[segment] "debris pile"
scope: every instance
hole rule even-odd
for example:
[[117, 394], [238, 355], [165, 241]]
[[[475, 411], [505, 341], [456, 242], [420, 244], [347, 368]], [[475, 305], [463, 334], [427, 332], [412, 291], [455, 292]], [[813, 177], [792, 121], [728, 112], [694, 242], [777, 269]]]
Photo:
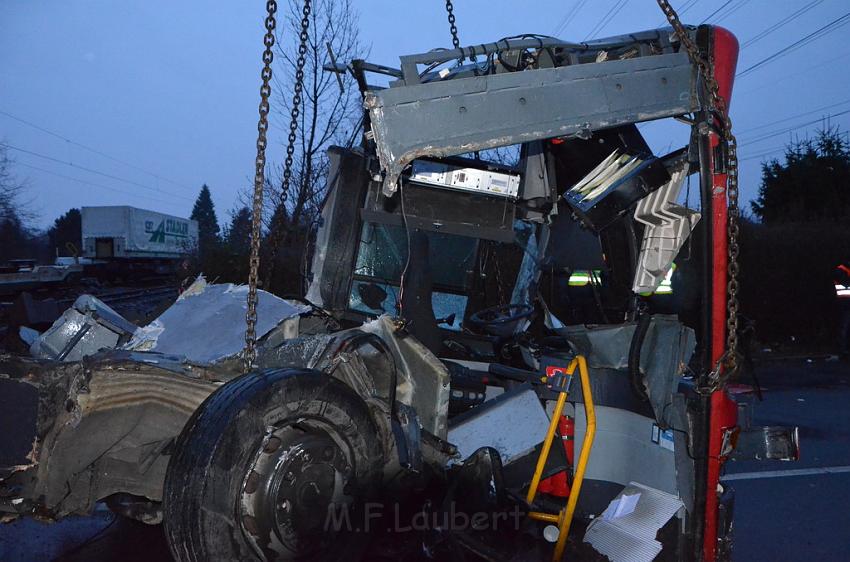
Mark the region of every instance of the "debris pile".
[[[230, 284], [210, 284], [200, 275], [195, 282], [177, 298], [176, 302], [149, 324], [139, 327], [128, 321], [98, 298], [90, 295], [81, 295], [42, 335], [28, 327], [21, 327], [19, 336], [30, 345], [30, 353], [37, 358], [68, 362], [76, 361], [105, 349], [117, 349], [154, 352], [183, 357], [187, 362], [198, 365], [209, 365], [240, 354], [244, 344], [244, 322], [247, 306], [246, 302], [247, 286]], [[289, 337], [297, 336], [297, 317], [307, 310], [306, 306], [288, 302], [265, 291], [259, 291], [257, 335], [260, 339], [279, 327]]]

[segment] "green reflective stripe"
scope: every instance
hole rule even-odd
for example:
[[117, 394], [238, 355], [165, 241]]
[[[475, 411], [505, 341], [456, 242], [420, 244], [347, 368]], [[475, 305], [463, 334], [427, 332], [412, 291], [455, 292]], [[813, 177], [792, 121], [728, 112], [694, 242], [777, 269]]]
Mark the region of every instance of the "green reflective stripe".
[[569, 286], [586, 286], [590, 281], [590, 273], [586, 271], [576, 271], [571, 274], [568, 283]]
[[578, 287], [588, 285], [592, 280], [601, 285], [601, 270], [595, 270], [591, 271], [585, 270], [575, 270], [570, 276], [568, 283], [569, 286]]

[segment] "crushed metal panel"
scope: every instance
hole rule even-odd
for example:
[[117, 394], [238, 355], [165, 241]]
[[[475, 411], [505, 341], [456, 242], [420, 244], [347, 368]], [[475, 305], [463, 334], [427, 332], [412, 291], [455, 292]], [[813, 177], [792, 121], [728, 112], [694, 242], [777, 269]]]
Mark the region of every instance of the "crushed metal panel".
[[[681, 323], [675, 315], [652, 315], [650, 326], [641, 348], [640, 367], [648, 396], [657, 420], [667, 426], [676, 426], [674, 413], [670, 405], [677, 390], [680, 378], [693, 353], [696, 344], [694, 331]], [[586, 357], [591, 371], [602, 368], [628, 371], [628, 354], [635, 330], [635, 323], [618, 325], [584, 326], [569, 326], [555, 330], [567, 339], [572, 349]]]
[[[182, 356], [194, 364], [205, 365], [216, 363], [240, 353], [244, 347], [245, 317], [247, 310], [247, 286], [228, 284], [208, 284], [200, 277], [177, 300], [174, 304], [149, 325], [139, 328], [125, 348], [138, 351], [155, 351], [159, 353]], [[305, 305], [294, 305], [267, 292], [259, 290], [258, 297], [256, 334], [260, 339], [286, 320], [308, 310]]]
[[450, 393], [450, 375], [444, 364], [413, 336], [407, 335], [403, 337], [398, 336], [392, 317], [384, 315], [373, 321], [363, 324], [360, 329], [366, 332], [378, 335], [387, 345], [393, 354], [398, 370], [398, 381], [396, 391], [397, 400], [414, 408], [424, 429], [441, 439], [447, 439], [447, 416]]
[[498, 452], [504, 466], [534, 451], [544, 439], [548, 430], [549, 419], [537, 395], [532, 389], [525, 387], [519, 391], [506, 393], [478, 408], [472, 410], [466, 415], [458, 417], [459, 421], [453, 423], [448, 434], [448, 440], [458, 447], [461, 459], [466, 459], [483, 447], [491, 447]]
[[30, 352], [34, 357], [68, 362], [77, 361], [102, 349], [111, 349], [129, 339], [137, 328], [100, 300], [90, 295], [81, 295], [69, 309], [45, 332], [34, 341], [30, 348]]
[[366, 94], [365, 105], [369, 111], [380, 164], [385, 173], [384, 192], [389, 196], [397, 189], [396, 183], [404, 167], [420, 156], [447, 156], [589, 131], [688, 113], [698, 108], [692, 65], [685, 52], [630, 59], [459, 79], [387, 89]]

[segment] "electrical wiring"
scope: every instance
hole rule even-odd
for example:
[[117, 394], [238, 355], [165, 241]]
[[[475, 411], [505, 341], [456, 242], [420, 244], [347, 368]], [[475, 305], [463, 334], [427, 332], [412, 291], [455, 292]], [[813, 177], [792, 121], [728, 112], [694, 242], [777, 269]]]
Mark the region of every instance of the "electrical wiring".
[[799, 9], [747, 40], [741, 45], [741, 49], [748, 47], [759, 41], [792, 21], [793, 21], [823, 2], [823, 0], [813, 0], [813, 1]]
[[779, 84], [821, 68], [832, 65], [836, 61], [847, 58], [850, 54], [850, 51], [834, 57], [832, 57], [819, 63], [785, 75], [775, 80], [767, 81], [759, 85], [737, 93], [738, 97], [744, 96], [769, 88], [775, 89]]
[[[680, 16], [685, 14], [689, 10], [696, 5], [697, 0], [686, 0], [682, 5], [677, 11]], [[659, 27], [669, 25], [666, 18], [660, 22], [654, 27]]]
[[398, 184], [398, 190], [400, 201], [400, 206], [402, 221], [405, 230], [407, 246], [407, 254], [404, 267], [401, 273], [399, 283], [399, 292], [397, 300], [397, 304], [399, 317], [403, 318], [404, 290], [404, 285], [405, 279], [411, 260], [411, 242], [410, 229], [405, 209], [404, 200], [404, 183], [399, 177]]
[[824, 36], [837, 30], [850, 22], [850, 12], [848, 12], [813, 32], [768, 56], [735, 75], [738, 78], [743, 77], [764, 66]]
[[739, 10], [744, 6], [748, 4], [750, 0], [742, 0], [738, 5], [732, 8], [725, 13], [718, 16], [716, 20], [712, 23], [718, 24]]
[[97, 183], [90, 182], [48, 170], [44, 168], [17, 161], [15, 163], [16, 166], [23, 166], [29, 168], [57, 177], [82, 184], [119, 193], [133, 197], [146, 199], [153, 201], [162, 202], [162, 198], [158, 197], [143, 195]]
[[78, 169], [115, 180], [119, 181], [145, 189], [161, 193], [171, 197], [179, 198], [184, 200], [193, 201], [193, 199], [172, 193], [127, 179], [90, 168], [82, 166], [33, 151], [25, 149], [6, 143], [0, 143], [1, 146], [23, 153]]
[[850, 109], [843, 111], [827, 115], [817, 119], [793, 126], [781, 129], [781, 130], [764, 133], [752, 139], [739, 143], [739, 148], [760, 142], [790, 132], [819, 123], [837, 117], [850, 113]]
[[19, 122], [34, 129], [59, 139], [67, 143], [78, 147], [133, 169], [150, 175], [158, 179], [186, 189], [194, 189], [194, 188], [173, 180], [151, 171], [110, 155], [104, 152], [73, 140], [8, 112], [0, 109], [0, 114]]
[[780, 119], [761, 125], [740, 131], [738, 134], [739, 137], [743, 137], [752, 132], [773, 126], [774, 125], [816, 113], [842, 105], [850, 103], [850, 97], [848, 99], [825, 106], [820, 107], [806, 112]]
[[718, 8], [710, 14], [703, 19], [700, 23], [703, 24], [719, 13], [732, 3], [735, 0], [727, 0]]
[[595, 38], [613, 19], [622, 9], [629, 0], [617, 0], [615, 3], [603, 17], [591, 30], [585, 37], [584, 41]]
[[563, 32], [575, 18], [585, 5], [587, 2], [587, 0], [578, 0], [574, 6], [573, 10], [566, 15], [558, 25], [552, 33], [552, 35], [556, 36]]

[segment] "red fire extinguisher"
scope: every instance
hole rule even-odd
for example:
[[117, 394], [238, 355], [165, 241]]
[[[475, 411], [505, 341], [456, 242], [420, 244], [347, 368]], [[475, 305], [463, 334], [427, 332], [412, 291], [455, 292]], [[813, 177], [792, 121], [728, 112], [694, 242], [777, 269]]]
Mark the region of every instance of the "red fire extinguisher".
[[[569, 496], [570, 492], [566, 471], [562, 471], [554, 475], [541, 481], [539, 487], [540, 492], [549, 494], [558, 497], [565, 498]], [[574, 463], [574, 419], [567, 416], [561, 416], [558, 425], [558, 429], [561, 436], [566, 456], [571, 467]]]

